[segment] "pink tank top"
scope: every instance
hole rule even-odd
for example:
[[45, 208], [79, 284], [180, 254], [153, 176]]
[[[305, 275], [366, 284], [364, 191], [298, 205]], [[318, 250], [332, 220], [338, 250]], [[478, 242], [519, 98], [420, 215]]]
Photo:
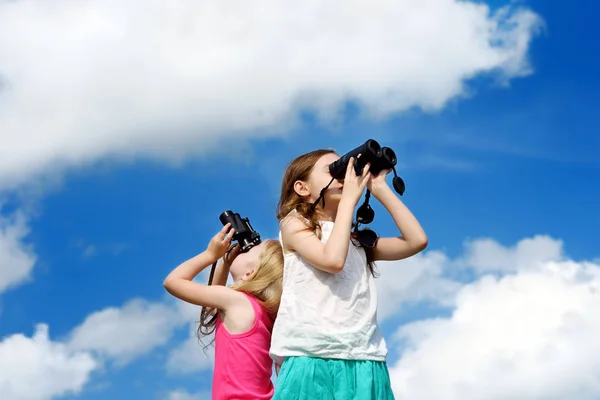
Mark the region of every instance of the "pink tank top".
[[238, 400], [249, 399], [258, 400], [271, 398], [275, 390], [271, 380], [272, 372], [272, 360], [269, 355], [270, 344], [273, 322], [267, 313], [254, 297], [246, 294], [253, 307], [255, 318], [253, 326], [246, 332], [239, 334], [230, 334], [225, 328], [219, 315], [216, 322], [215, 341], [215, 361], [213, 377], [212, 400], [234, 399]]

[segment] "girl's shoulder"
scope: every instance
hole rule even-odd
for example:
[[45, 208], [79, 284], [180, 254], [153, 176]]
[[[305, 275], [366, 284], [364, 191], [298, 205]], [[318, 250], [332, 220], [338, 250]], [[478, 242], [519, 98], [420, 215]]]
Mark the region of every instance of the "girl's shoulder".
[[296, 211], [292, 211], [279, 221], [279, 226], [280, 230], [279, 235], [279, 239], [282, 246], [284, 255], [295, 254], [294, 244], [297, 240], [298, 235], [302, 235], [302, 236], [314, 234], [311, 229], [309, 220], [300, 213]]
[[280, 224], [281, 224], [287, 221], [298, 220], [302, 221], [307, 224], [309, 223], [309, 220], [301, 213], [294, 209], [294, 210], [290, 211], [287, 215], [280, 220]]
[[279, 225], [280, 229], [283, 234], [296, 233], [306, 230], [310, 227], [310, 221], [305, 217], [301, 214], [295, 211], [292, 211], [286, 216], [280, 220]]
[[258, 300], [252, 296], [242, 291], [235, 291], [238, 293], [241, 300], [236, 305], [225, 311], [219, 309], [219, 318], [226, 332], [230, 335], [234, 334], [237, 335], [246, 333], [256, 325], [256, 320], [262, 318], [264, 312]]
[[[296, 210], [293, 210], [284, 217], [279, 221], [279, 226], [281, 231], [285, 229], [289, 231], [292, 230], [292, 231], [310, 229], [312, 225], [310, 220], [306, 217]], [[320, 219], [316, 219], [315, 222], [321, 228], [328, 225], [333, 225], [335, 222]]]

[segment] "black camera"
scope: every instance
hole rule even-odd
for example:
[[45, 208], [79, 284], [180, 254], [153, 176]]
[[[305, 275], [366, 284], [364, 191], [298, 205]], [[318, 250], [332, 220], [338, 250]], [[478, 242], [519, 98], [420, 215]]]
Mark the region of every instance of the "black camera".
[[387, 147], [382, 148], [378, 142], [373, 139], [369, 139], [365, 143], [343, 155], [336, 161], [329, 166], [329, 170], [332, 177], [339, 180], [344, 178], [350, 157], [354, 157], [354, 168], [357, 175], [361, 175], [366, 164], [370, 163], [370, 171], [372, 175], [376, 175], [383, 170], [392, 169], [394, 173], [393, 184], [394, 188], [398, 194], [403, 195], [405, 188], [404, 180], [397, 176], [395, 169], [397, 162], [396, 154], [391, 148]]
[[248, 251], [253, 247], [258, 245], [262, 242], [259, 233], [254, 230], [251, 225], [248, 218], [241, 218], [239, 213], [234, 213], [230, 209], [222, 213], [219, 217], [219, 219], [223, 225], [230, 223], [232, 228], [236, 231], [232, 238], [232, 240], [239, 242], [242, 254]]

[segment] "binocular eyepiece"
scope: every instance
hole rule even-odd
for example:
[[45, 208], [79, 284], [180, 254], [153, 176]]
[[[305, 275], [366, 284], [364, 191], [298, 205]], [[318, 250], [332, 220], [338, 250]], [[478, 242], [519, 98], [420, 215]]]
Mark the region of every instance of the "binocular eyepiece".
[[237, 241], [239, 243], [242, 253], [248, 252], [253, 247], [259, 245], [262, 241], [260, 237], [260, 234], [253, 229], [248, 218], [241, 218], [239, 213], [234, 213], [230, 210], [226, 210], [219, 217], [219, 219], [223, 225], [230, 223], [235, 232], [232, 238], [233, 241]]
[[365, 143], [343, 155], [336, 161], [329, 166], [329, 170], [332, 177], [339, 180], [344, 178], [350, 158], [354, 157], [354, 167], [356, 175], [361, 175], [366, 164], [370, 162], [370, 170], [371, 174], [375, 175], [379, 174], [382, 170], [392, 169], [394, 173], [393, 184], [394, 188], [398, 194], [403, 195], [405, 188], [404, 181], [396, 175], [395, 167], [397, 163], [397, 158], [395, 153], [390, 147], [381, 147], [379, 143], [373, 139], [368, 139]]

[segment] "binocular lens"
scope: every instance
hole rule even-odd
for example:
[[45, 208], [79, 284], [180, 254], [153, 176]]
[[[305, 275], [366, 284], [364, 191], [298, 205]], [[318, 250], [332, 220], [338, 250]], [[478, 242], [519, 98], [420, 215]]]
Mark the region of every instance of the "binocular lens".
[[381, 147], [378, 142], [372, 139], [369, 139], [365, 144], [365, 154], [361, 155], [363, 156], [367, 155], [368, 156], [376, 157], [380, 154], [381, 148]]
[[224, 225], [225, 225], [230, 222], [232, 223], [232, 227], [235, 228], [234, 221], [235, 223], [235, 215], [232, 211], [228, 210], [222, 213], [219, 217], [220, 222]]
[[395, 152], [390, 148], [385, 146], [382, 150], [382, 155], [384, 159], [388, 165], [386, 169], [396, 165], [397, 161]]

